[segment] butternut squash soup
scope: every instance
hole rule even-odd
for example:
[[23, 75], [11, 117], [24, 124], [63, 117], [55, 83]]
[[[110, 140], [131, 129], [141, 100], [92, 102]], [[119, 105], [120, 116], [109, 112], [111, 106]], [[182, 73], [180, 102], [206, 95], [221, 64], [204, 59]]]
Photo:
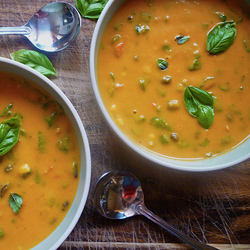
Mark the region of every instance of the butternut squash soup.
[[212, 1], [208, 0], [127, 0], [116, 12], [110, 20], [103, 34], [98, 51], [97, 66], [97, 73], [99, 89], [104, 103], [110, 115], [117, 125], [125, 135], [138, 145], [159, 155], [177, 159], [202, 159], [219, 155], [232, 149], [248, 139], [250, 132], [250, 16], [249, 6], [243, 1], [227, 0]]
[[25, 250], [33, 247], [42, 241], [53, 232], [62, 221], [73, 202], [77, 189], [79, 183], [78, 179], [80, 162], [80, 154], [77, 139], [71, 123], [61, 107], [53, 98], [29, 81], [20, 76], [5, 72], [0, 72], [0, 83], [1, 87], [0, 96], [0, 205], [0, 250]]

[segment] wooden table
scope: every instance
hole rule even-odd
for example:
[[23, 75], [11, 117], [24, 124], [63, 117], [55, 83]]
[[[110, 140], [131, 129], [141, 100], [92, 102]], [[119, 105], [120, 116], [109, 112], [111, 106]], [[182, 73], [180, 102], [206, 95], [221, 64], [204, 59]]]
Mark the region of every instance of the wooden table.
[[[168, 233], [141, 216], [134, 217], [124, 221], [113, 221], [105, 219], [95, 212], [92, 202], [94, 186], [98, 178], [106, 171], [120, 169], [131, 171], [140, 179], [145, 193], [146, 204], [148, 208], [177, 228], [194, 238], [203, 242], [211, 244], [219, 249], [250, 249], [250, 160], [236, 166], [220, 171], [205, 173], [194, 173], [182, 172], [155, 166], [134, 155], [126, 149], [110, 130], [106, 124], [98, 108], [92, 91], [89, 72], [89, 53], [92, 34], [95, 27], [96, 21], [82, 18], [82, 29], [77, 39], [66, 50], [56, 53], [47, 54], [56, 69], [59, 76], [51, 79], [56, 85], [60, 87], [70, 100], [80, 115], [89, 139], [92, 161], [92, 174], [90, 191], [86, 206], [79, 221], [73, 231], [59, 249], [64, 250], [87, 249], [170, 249], [175, 250], [190, 249]], [[19, 26], [25, 24], [35, 12], [50, 1], [40, 0], [0, 0], [0, 26]], [[8, 36], [0, 36], [0, 57], [10, 58], [10, 53], [22, 49], [35, 49], [23, 36]], [[74, 0], [68, 1], [74, 5]]]

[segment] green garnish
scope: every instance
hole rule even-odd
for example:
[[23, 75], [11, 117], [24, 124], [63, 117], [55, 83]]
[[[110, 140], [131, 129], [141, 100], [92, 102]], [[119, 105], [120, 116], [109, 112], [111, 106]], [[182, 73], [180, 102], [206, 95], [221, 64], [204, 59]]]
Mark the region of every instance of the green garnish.
[[190, 38], [190, 36], [176, 36], [176, 39], [179, 45], [186, 43]]
[[158, 65], [161, 70], [166, 70], [168, 68], [168, 64], [165, 59], [160, 58], [158, 59], [157, 60]]
[[237, 31], [236, 26], [236, 22], [234, 21], [227, 21], [225, 22], [219, 23], [215, 26], [212, 29], [208, 34], [207, 39], [207, 51], [211, 54], [217, 54], [221, 53], [225, 51], [231, 46], [235, 39]]
[[109, 0], [75, 0], [75, 3], [78, 10], [82, 16], [82, 17], [87, 18], [94, 19], [98, 19], [100, 15], [108, 1]]
[[23, 201], [21, 196], [19, 194], [13, 193], [11, 192], [8, 200], [9, 202], [9, 204], [12, 209], [14, 213], [18, 213], [21, 207]]
[[17, 51], [10, 54], [12, 60], [14, 60], [24, 64], [36, 70], [47, 77], [49, 77], [53, 75], [57, 75], [57, 74], [50, 60], [43, 54], [39, 52], [32, 50], [27, 50], [23, 49], [18, 51]]
[[19, 132], [21, 128], [21, 126], [20, 121], [18, 117], [13, 117], [9, 119], [0, 123], [0, 156], [5, 154], [18, 142]]
[[184, 94], [184, 101], [187, 109], [190, 114], [195, 117], [202, 126], [203, 128], [208, 129], [212, 125], [214, 118], [214, 102], [213, 98], [209, 93], [202, 89], [197, 87], [193, 87], [187, 86], [185, 91]]

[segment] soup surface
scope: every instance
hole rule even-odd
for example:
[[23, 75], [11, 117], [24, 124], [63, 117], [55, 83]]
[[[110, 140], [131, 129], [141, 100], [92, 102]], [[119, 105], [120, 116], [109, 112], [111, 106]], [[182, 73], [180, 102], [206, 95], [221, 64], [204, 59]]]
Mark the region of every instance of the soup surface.
[[134, 1], [128, 0], [121, 6], [108, 23], [100, 43], [97, 61], [97, 73], [100, 92], [104, 103], [112, 118], [120, 128], [132, 141], [149, 150], [166, 157], [196, 159], [215, 156], [232, 149], [248, 138], [250, 133], [250, 101], [249, 97], [250, 89], [250, 28], [249, 9], [243, 1], [225, 0], [214, 1], [206, 0], [138, 0]]
[[[74, 199], [79, 182], [78, 177], [78, 166], [80, 166], [80, 154], [77, 139], [71, 123], [61, 107], [48, 94], [43, 92], [39, 89], [31, 82], [16, 75], [0, 72], [0, 83], [1, 87], [0, 96], [0, 153], [6, 149], [8, 143], [6, 137], [10, 140], [14, 137], [18, 138], [17, 143], [7, 152], [0, 157], [0, 249], [5, 250], [9, 249], [14, 250], [24, 250], [32, 248], [51, 234], [64, 218]], [[2, 128], [8, 120], [7, 124], [19, 122], [21, 126], [19, 132], [12, 126]], [[3, 136], [4, 131], [9, 129], [10, 135]]]

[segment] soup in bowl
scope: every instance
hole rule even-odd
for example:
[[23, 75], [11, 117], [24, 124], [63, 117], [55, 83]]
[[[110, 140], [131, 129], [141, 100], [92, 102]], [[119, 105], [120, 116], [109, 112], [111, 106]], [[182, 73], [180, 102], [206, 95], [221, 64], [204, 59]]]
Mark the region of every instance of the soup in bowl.
[[0, 58], [0, 82], [1, 86], [0, 99], [0, 157], [1, 161], [0, 194], [0, 249], [31, 249], [35, 250], [46, 249], [54, 249], [58, 248], [74, 228], [84, 208], [89, 190], [91, 166], [88, 140], [82, 123], [74, 107], [60, 89], [47, 78], [36, 71], [24, 65], [8, 59]]
[[250, 74], [249, 70], [250, 54], [250, 31], [249, 6], [246, 1], [218, 1], [202, 0], [198, 1], [148, 0], [109, 1], [97, 23], [92, 40], [90, 55], [90, 70], [93, 89], [100, 108], [106, 120], [115, 133], [132, 149], [147, 159], [155, 163], [172, 168], [190, 171], [203, 171], [219, 169], [231, 166], [249, 158], [250, 110], [250, 102], [248, 96], [250, 89]]

